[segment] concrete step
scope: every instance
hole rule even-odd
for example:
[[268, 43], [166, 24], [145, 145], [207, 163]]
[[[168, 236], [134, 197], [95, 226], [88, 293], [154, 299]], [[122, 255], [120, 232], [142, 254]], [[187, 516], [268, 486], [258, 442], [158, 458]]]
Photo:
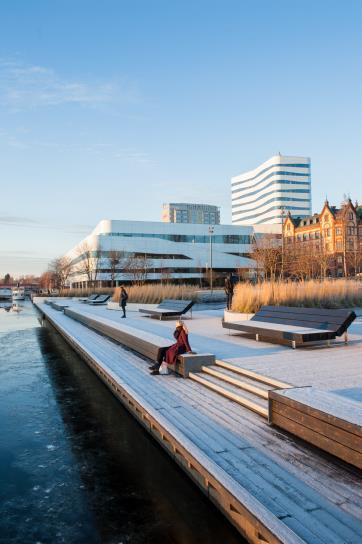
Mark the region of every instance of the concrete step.
[[239, 388], [231, 384], [227, 384], [220, 379], [202, 372], [200, 373], [190, 373], [189, 378], [196, 382], [197, 382], [231, 400], [257, 413], [263, 417], [268, 418], [268, 410], [267, 403], [249, 392], [245, 391], [241, 392]]

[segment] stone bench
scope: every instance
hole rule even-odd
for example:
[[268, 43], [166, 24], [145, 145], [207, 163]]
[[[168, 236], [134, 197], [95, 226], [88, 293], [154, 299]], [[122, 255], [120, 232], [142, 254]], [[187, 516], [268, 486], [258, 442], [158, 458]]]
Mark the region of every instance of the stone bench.
[[362, 469], [362, 407], [361, 403], [328, 391], [323, 391], [313, 387], [301, 387], [282, 390], [269, 391], [269, 422], [287, 431], [358, 468]]

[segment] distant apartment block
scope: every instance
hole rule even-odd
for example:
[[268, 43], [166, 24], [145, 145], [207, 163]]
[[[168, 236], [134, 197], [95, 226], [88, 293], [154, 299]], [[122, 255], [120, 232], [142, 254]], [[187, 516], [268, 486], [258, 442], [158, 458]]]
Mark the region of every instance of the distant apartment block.
[[220, 224], [220, 212], [218, 206], [203, 204], [181, 203], [164, 203], [162, 211], [162, 221], [169, 223], [180, 223], [203, 224]]
[[231, 182], [232, 198], [232, 224], [254, 225], [263, 224], [282, 224], [287, 213], [301, 217], [305, 217], [311, 215], [311, 166], [310, 159], [305, 157], [285, 156], [279, 154], [274, 156], [253, 170], [244, 173], [232, 178]]

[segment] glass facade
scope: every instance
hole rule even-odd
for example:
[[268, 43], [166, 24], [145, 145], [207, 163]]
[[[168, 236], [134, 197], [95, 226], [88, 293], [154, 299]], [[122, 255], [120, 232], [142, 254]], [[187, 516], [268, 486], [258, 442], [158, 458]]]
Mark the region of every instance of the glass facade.
[[[108, 233], [100, 233], [99, 236], [122, 237], [153, 238], [175, 242], [198, 243], [210, 243], [210, 235], [195, 235], [152, 233], [128, 233], [110, 232]], [[214, 234], [212, 238], [213, 243], [228, 244], [251, 244], [251, 235], [220, 235]]]

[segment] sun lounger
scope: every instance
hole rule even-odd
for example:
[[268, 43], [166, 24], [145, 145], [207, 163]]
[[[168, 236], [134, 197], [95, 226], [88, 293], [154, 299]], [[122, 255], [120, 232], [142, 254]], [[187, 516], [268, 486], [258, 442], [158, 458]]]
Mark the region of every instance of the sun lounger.
[[149, 317], [158, 317], [161, 321], [163, 317], [179, 317], [187, 313], [191, 309], [194, 304], [194, 301], [165, 299], [158, 306], [158, 307], [152, 310], [150, 309], [139, 309], [140, 312], [149, 315]]
[[106, 304], [109, 299], [111, 298], [111, 295], [99, 295], [96, 299], [88, 301], [87, 304], [92, 305], [102, 305]]
[[97, 294], [93, 294], [86, 298], [81, 298], [77, 300], [82, 303], [87, 303], [94, 300], [98, 298], [100, 296]]

